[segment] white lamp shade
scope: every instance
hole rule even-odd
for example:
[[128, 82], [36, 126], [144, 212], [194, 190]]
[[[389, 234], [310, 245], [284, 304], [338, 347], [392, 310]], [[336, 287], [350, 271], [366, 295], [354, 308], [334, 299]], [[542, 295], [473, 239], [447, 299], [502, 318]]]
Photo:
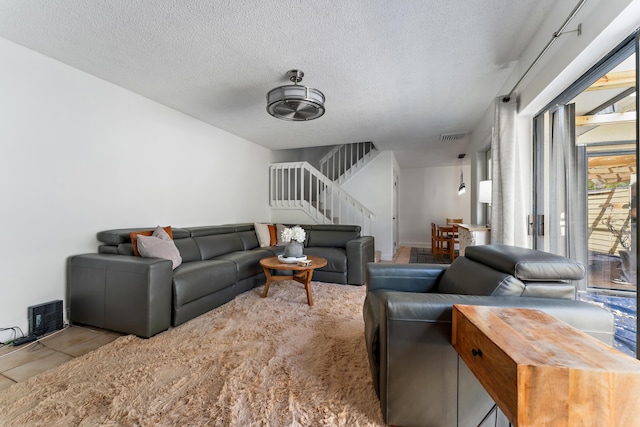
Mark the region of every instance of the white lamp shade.
[[478, 202], [491, 204], [492, 198], [492, 181], [490, 180], [479, 181]]

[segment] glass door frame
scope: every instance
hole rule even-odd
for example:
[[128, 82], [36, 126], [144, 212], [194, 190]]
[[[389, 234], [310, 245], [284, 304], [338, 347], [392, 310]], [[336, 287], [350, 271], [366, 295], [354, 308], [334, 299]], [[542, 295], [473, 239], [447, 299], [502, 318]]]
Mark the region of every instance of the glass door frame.
[[[544, 198], [544, 178], [545, 156], [544, 147], [545, 129], [549, 127], [544, 121], [549, 119], [544, 115], [553, 111], [559, 106], [567, 104], [591, 85], [617, 64], [634, 53], [636, 54], [636, 90], [638, 86], [639, 58], [640, 31], [636, 31], [615, 48], [611, 53], [601, 60], [561, 94], [543, 108], [534, 116], [533, 131], [533, 177], [532, 212], [533, 223], [531, 223], [531, 229], [533, 249], [545, 250], [544, 219], [540, 218], [544, 215], [546, 206]], [[637, 118], [638, 112], [638, 96], [636, 96], [636, 141], [640, 132]], [[638, 158], [638, 150], [636, 146], [636, 155]]]
[[[640, 70], [640, 31], [636, 30], [608, 54], [562, 93], [542, 109], [534, 116], [533, 127], [533, 178], [532, 209], [529, 224], [533, 248], [543, 250], [548, 249], [548, 243], [544, 231], [549, 228], [543, 215], [548, 209], [548, 194], [544, 194], [545, 185], [544, 181], [549, 153], [545, 152], [545, 138], [548, 142], [551, 121], [551, 112], [557, 110], [559, 106], [565, 106], [605, 74], [633, 54], [635, 54], [636, 92], [636, 144], [635, 148], [636, 162], [636, 171], [639, 171], [640, 155], [638, 145], [638, 137], [640, 133], [640, 123], [638, 119], [640, 101], [638, 97], [638, 90]], [[576, 147], [576, 170], [579, 174], [581, 168], [586, 174], [587, 166], [587, 158], [586, 147]], [[636, 312], [637, 331], [640, 331], [640, 318]], [[634, 239], [639, 242], [640, 233], [636, 227]], [[640, 358], [640, 346], [636, 346], [636, 357]], [[636, 197], [635, 206], [637, 212], [640, 204]], [[580, 284], [581, 290], [586, 290], [586, 279], [584, 284]], [[636, 306], [640, 305], [636, 291]], [[587, 231], [585, 227], [584, 233], [586, 246]], [[570, 245], [568, 234], [566, 244]], [[634, 255], [638, 261], [638, 252]]]

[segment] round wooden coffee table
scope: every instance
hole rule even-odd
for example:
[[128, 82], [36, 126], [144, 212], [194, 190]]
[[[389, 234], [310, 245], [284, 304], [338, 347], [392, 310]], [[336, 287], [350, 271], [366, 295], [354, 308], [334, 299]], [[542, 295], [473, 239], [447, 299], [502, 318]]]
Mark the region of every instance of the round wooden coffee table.
[[[327, 265], [327, 260], [321, 257], [308, 255], [306, 259], [311, 261], [310, 266], [302, 266], [295, 264], [283, 263], [279, 261], [278, 257], [274, 257], [264, 258], [260, 260], [260, 264], [263, 268], [267, 279], [262, 297], [263, 299], [267, 296], [270, 285], [272, 281], [291, 280], [297, 281], [305, 286], [309, 306], [313, 306], [312, 292], [310, 285], [313, 273], [316, 268], [320, 268]], [[275, 276], [271, 274], [271, 270], [292, 271], [293, 275], [284, 276], [278, 275]]]

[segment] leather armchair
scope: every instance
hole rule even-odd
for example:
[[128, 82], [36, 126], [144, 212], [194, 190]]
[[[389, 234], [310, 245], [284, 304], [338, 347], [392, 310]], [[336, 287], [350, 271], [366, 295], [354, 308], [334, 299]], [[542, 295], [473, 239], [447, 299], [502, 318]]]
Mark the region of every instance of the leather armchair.
[[540, 309], [611, 345], [614, 332], [613, 316], [601, 308], [572, 299], [576, 289], [570, 281], [579, 279], [584, 273], [583, 265], [562, 257], [522, 248], [494, 246], [468, 248], [467, 256], [457, 258], [451, 266], [420, 264], [368, 264], [368, 288], [363, 310], [366, 343], [374, 385], [379, 396], [384, 419], [387, 424], [401, 426], [477, 426], [494, 403], [451, 346], [451, 313], [453, 304], [466, 304], [533, 308]]

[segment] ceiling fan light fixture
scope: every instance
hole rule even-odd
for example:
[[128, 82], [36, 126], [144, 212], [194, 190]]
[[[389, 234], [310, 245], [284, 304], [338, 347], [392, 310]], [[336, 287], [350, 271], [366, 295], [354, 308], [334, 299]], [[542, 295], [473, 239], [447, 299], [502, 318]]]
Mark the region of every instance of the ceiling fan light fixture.
[[309, 121], [321, 117], [325, 112], [324, 101], [325, 103], [325, 97], [323, 93], [317, 89], [297, 84], [302, 81], [304, 74], [301, 70], [291, 70], [286, 73], [293, 85], [280, 86], [269, 91], [267, 95], [267, 112], [274, 117], [284, 120], [291, 121]]

